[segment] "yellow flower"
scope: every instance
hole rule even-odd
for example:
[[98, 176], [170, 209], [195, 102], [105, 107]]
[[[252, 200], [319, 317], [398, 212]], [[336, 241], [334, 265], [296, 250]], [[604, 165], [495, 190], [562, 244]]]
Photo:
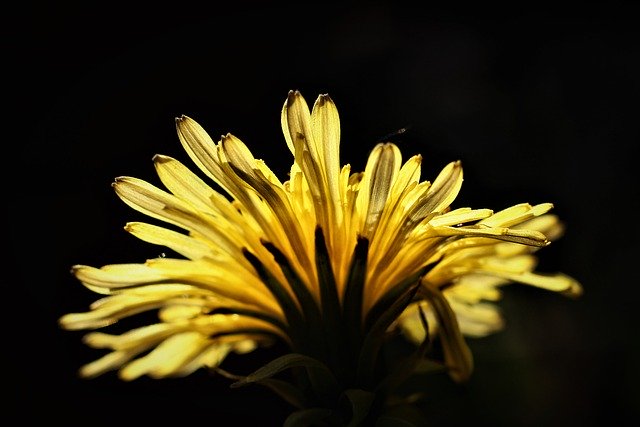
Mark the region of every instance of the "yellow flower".
[[[281, 338], [299, 358], [289, 359], [286, 367], [318, 361], [332, 373], [341, 388], [370, 390], [381, 379], [376, 376], [377, 354], [389, 331], [404, 331], [407, 337], [419, 344], [438, 336], [442, 344], [445, 366], [454, 380], [464, 381], [472, 372], [472, 358], [462, 334], [481, 336], [499, 329], [503, 323], [496, 308], [486, 301], [498, 300], [500, 284], [519, 282], [570, 295], [580, 294], [580, 284], [563, 274], [543, 275], [532, 272], [536, 263], [533, 253], [561, 234], [562, 224], [550, 213], [551, 204], [519, 204], [496, 213], [489, 209], [450, 208], [462, 185], [461, 162], [448, 163], [433, 182], [421, 180], [421, 157], [417, 154], [403, 162], [399, 148], [391, 142], [374, 146], [363, 172], [352, 173], [349, 165], [340, 166], [340, 124], [337, 109], [328, 95], [320, 95], [311, 110], [299, 92], [290, 92], [282, 109], [281, 120], [285, 141], [294, 159], [287, 182], [283, 182], [234, 135], [223, 135], [217, 145], [197, 122], [186, 116], [176, 119], [178, 138], [194, 163], [216, 186], [212, 187], [177, 160], [159, 154], [153, 159], [159, 178], [169, 192], [136, 178], [119, 177], [113, 185], [118, 196], [133, 209], [175, 227], [165, 228], [142, 222], [127, 223], [125, 230], [144, 241], [171, 249], [177, 256], [157, 258], [138, 264], [114, 264], [97, 268], [81, 265], [73, 267], [73, 273], [87, 288], [106, 296], [94, 303], [86, 313], [65, 314], [59, 321], [67, 329], [97, 329], [143, 311], [158, 310], [159, 322], [120, 335], [92, 332], [84, 340], [92, 347], [111, 350], [105, 356], [81, 368], [82, 376], [91, 377], [117, 369], [121, 378], [183, 376], [202, 368], [216, 368], [230, 352], [246, 352]], [[284, 368], [273, 367], [270, 375]]]

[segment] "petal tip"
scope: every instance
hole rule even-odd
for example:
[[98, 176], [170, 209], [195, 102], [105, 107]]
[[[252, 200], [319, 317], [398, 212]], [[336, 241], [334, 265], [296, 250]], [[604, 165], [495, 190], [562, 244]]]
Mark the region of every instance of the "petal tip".
[[316, 105], [320, 107], [324, 106], [327, 103], [332, 103], [332, 101], [331, 97], [327, 94], [326, 93], [324, 94], [320, 94], [317, 99], [316, 101]]

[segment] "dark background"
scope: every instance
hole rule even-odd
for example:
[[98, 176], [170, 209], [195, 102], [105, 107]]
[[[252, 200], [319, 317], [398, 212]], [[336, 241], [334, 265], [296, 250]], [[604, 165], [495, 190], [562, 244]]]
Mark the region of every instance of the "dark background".
[[[459, 387], [438, 376], [424, 383], [430, 395], [422, 406], [432, 425], [556, 426], [599, 426], [621, 416], [623, 425], [639, 422], [638, 326], [635, 313], [638, 197], [634, 148], [638, 143], [637, 106], [640, 65], [637, 9], [629, 3], [590, 4], [560, 11], [557, 5], [535, 3], [535, 9], [434, 9], [375, 3], [364, 6], [294, 5], [286, 7], [235, 3], [233, 9], [176, 4], [144, 8], [125, 3], [104, 6], [23, 4], [5, 9], [2, 31], [5, 140], [3, 160], [6, 262], [3, 343], [10, 418], [35, 424], [112, 425], [134, 421], [152, 425], [177, 420], [205, 425], [280, 425], [290, 408], [261, 387], [230, 390], [226, 379], [199, 372], [185, 379], [120, 381], [112, 373], [91, 381], [77, 379], [76, 369], [102, 354], [81, 344], [82, 332], [60, 331], [56, 320], [65, 313], [84, 311], [96, 297], [68, 274], [71, 265], [134, 262], [157, 256], [162, 249], [140, 242], [122, 230], [124, 223], [145, 218], [122, 204], [109, 187], [114, 177], [127, 174], [158, 184], [150, 158], [157, 153], [173, 156], [192, 167], [175, 134], [173, 117], [187, 113], [215, 137], [228, 131], [239, 137], [283, 179], [291, 162], [280, 128], [280, 110], [289, 89], [299, 89], [311, 105], [319, 93], [329, 93], [340, 111], [342, 127], [342, 161], [361, 171], [370, 149], [381, 137], [406, 126], [410, 130], [396, 140], [406, 158], [420, 152], [423, 156], [423, 179], [432, 180], [447, 161], [462, 159], [466, 179], [455, 205], [499, 209], [521, 202], [551, 202], [567, 226], [566, 236], [540, 252], [540, 271], [562, 271], [581, 280], [586, 292], [578, 301], [522, 286], [509, 287], [501, 304], [508, 324], [504, 332], [469, 342], [477, 364], [471, 382]], [[225, 368], [244, 375], [284, 350], [278, 347], [227, 359]]]

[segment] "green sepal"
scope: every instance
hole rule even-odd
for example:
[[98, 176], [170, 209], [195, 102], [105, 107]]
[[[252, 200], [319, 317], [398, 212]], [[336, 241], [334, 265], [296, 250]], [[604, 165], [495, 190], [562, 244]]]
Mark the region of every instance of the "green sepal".
[[473, 356], [461, 332], [456, 315], [443, 293], [435, 287], [427, 286], [423, 286], [421, 290], [422, 295], [430, 304], [437, 319], [439, 327], [439, 335], [444, 355], [444, 362], [447, 367], [450, 377], [457, 383], [467, 381], [473, 369]]
[[232, 389], [254, 383], [260, 383], [287, 369], [306, 368], [302, 371], [298, 370], [294, 370], [294, 374], [300, 375], [305, 373], [314, 396], [317, 402], [328, 405], [338, 397], [340, 388], [336, 379], [332, 371], [323, 363], [309, 356], [297, 353], [289, 353], [289, 354], [279, 357], [266, 364], [254, 372], [231, 384]]
[[347, 427], [360, 427], [368, 415], [376, 397], [375, 393], [359, 389], [350, 389], [343, 392], [343, 399], [348, 400], [351, 408], [351, 416], [347, 425]]
[[333, 375], [329, 369], [321, 362], [311, 357], [296, 353], [289, 353], [273, 360], [245, 377], [241, 380], [231, 384], [232, 388], [240, 387], [269, 378], [285, 370], [296, 367], [304, 367], [310, 369], [317, 369], [323, 371], [323, 374], [332, 377]]
[[425, 331], [425, 337], [416, 350], [403, 360], [395, 364], [393, 369], [376, 387], [376, 393], [386, 397], [389, 394], [414, 374], [420, 362], [425, 360], [425, 355], [431, 344], [427, 319], [422, 309], [422, 307], [418, 306], [418, 312], [423, 327]]
[[354, 250], [344, 294], [343, 307], [343, 319], [347, 334], [347, 339], [350, 353], [349, 358], [357, 360], [363, 335], [362, 326], [362, 313], [364, 286], [365, 284], [369, 243], [367, 238], [359, 236]]
[[388, 328], [406, 308], [412, 301], [419, 287], [419, 283], [415, 283], [414, 286], [406, 290], [405, 293], [395, 300], [391, 306], [376, 320], [368, 331], [363, 342], [358, 361], [356, 380], [360, 386], [368, 387], [373, 380], [375, 368], [379, 351]]
[[314, 407], [314, 408], [303, 409], [292, 413], [287, 417], [282, 427], [331, 427], [333, 425], [328, 419], [333, 415], [333, 411], [327, 408]]
[[316, 267], [317, 267], [320, 290], [322, 306], [322, 313], [323, 319], [335, 322], [338, 327], [341, 316], [340, 315], [340, 303], [337, 291], [337, 287], [330, 258], [323, 233], [321, 228], [317, 227], [315, 231]]
[[317, 303], [304, 282], [293, 268], [288, 259], [273, 243], [266, 241], [261, 242], [265, 248], [273, 255], [276, 262], [280, 267], [302, 308], [302, 312], [303, 312], [308, 321], [319, 321], [320, 317], [320, 313]]
[[278, 280], [264, 265], [258, 258], [258, 257], [245, 248], [243, 248], [243, 253], [245, 257], [252, 265], [265, 285], [276, 299], [281, 307], [287, 320], [292, 340], [295, 342], [305, 335], [304, 330], [304, 319], [292, 297], [282, 284]]
[[[326, 350], [324, 349], [325, 345], [320, 339], [323, 335], [322, 324], [322, 320], [319, 307], [304, 281], [300, 277], [296, 271], [294, 270], [286, 256], [274, 245], [270, 242], [262, 241], [263, 246], [273, 255], [276, 262], [280, 267], [296, 297], [300, 305], [305, 321], [300, 327], [306, 326], [303, 336], [303, 341], [294, 343], [299, 349], [319, 357], [323, 357]], [[308, 340], [309, 335], [313, 336], [318, 338], [317, 340]]]
[[297, 408], [304, 408], [309, 405], [308, 400], [304, 394], [304, 392], [289, 382], [273, 378], [268, 378], [258, 381], [258, 383], [268, 388], [277, 394], [287, 402]]
[[328, 361], [331, 367], [336, 373], [339, 378], [342, 377], [349, 367], [345, 365], [346, 358], [344, 352], [346, 344], [343, 333], [342, 316], [340, 308], [340, 303], [334, 273], [323, 232], [321, 228], [317, 227], [315, 231], [315, 241], [316, 263], [321, 301], [321, 310], [327, 347]]
[[385, 293], [381, 297], [371, 308], [368, 312], [365, 321], [365, 331], [368, 331], [381, 315], [391, 307], [397, 299], [407, 292], [407, 290], [420, 281], [421, 278], [429, 271], [431, 267], [424, 267], [415, 273], [399, 283], [393, 286]]

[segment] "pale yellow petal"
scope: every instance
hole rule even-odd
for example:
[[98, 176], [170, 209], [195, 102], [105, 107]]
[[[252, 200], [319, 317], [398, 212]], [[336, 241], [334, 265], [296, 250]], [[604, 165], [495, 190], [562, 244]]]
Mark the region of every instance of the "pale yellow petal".
[[94, 348], [110, 348], [116, 350], [128, 350], [138, 348], [148, 348], [185, 328], [186, 324], [181, 325], [164, 323], [157, 323], [130, 330], [120, 335], [116, 335], [99, 332], [92, 332], [84, 336], [84, 343]]
[[427, 234], [432, 237], [463, 236], [483, 236], [511, 242], [534, 246], [545, 246], [550, 243], [544, 234], [534, 230], [521, 230], [501, 227], [489, 228], [461, 227], [449, 227], [444, 226], [440, 227], [435, 227]]
[[73, 267], [72, 271], [78, 280], [96, 286], [111, 288], [127, 287], [136, 285], [163, 281], [168, 278], [157, 271], [143, 264], [114, 264], [104, 266], [100, 269], [93, 267], [81, 265], [77, 265]]
[[169, 323], [185, 320], [192, 319], [203, 313], [204, 311], [202, 302], [198, 301], [194, 304], [188, 305], [186, 300], [185, 303], [166, 305], [159, 311], [158, 316], [161, 321]]
[[340, 153], [339, 149], [340, 139], [340, 122], [338, 112], [331, 98], [327, 95], [320, 95], [314, 104], [311, 114], [311, 125], [318, 151], [318, 159], [322, 169], [327, 188], [328, 201], [334, 214], [334, 219], [338, 224], [341, 220], [340, 197], [339, 178], [340, 180]]
[[229, 343], [222, 343], [215, 341], [211, 341], [197, 356], [183, 364], [182, 366], [174, 371], [174, 376], [185, 376], [190, 374], [201, 368], [213, 368], [219, 366], [226, 357], [232, 351], [232, 345]]
[[544, 203], [533, 206], [527, 203], [521, 203], [495, 213], [491, 216], [481, 221], [481, 224], [492, 227], [510, 227], [532, 218], [544, 214], [554, 207], [551, 203]]
[[278, 305], [272, 295], [261, 280], [252, 269], [247, 269], [242, 265], [232, 261], [215, 264], [215, 268], [209, 263], [199, 263], [194, 261], [163, 258], [146, 261], [148, 265], [165, 276], [176, 282], [184, 282], [213, 291], [215, 294], [247, 304], [259, 306], [271, 313], [277, 312]]
[[129, 363], [120, 370], [119, 374], [120, 378], [126, 381], [130, 381], [146, 374], [154, 378], [163, 377], [169, 375], [181, 367], [192, 357], [201, 350], [206, 341], [206, 337], [197, 332], [184, 332], [167, 338], [148, 354]]
[[161, 155], [156, 155], [153, 159], [157, 173], [164, 185], [176, 196], [192, 205], [199, 210], [212, 214], [216, 213], [210, 200], [215, 197], [215, 191], [180, 162], [170, 157]]
[[500, 277], [475, 273], [476, 274], [466, 274], [455, 279], [453, 285], [446, 289], [446, 295], [449, 295], [463, 302], [470, 304], [474, 304], [483, 300], [494, 301], [498, 301], [502, 296], [501, 291], [496, 288], [509, 282], [509, 280]]
[[365, 215], [363, 219], [362, 234], [369, 237], [374, 231], [384, 207], [401, 165], [401, 155], [399, 149], [393, 144], [387, 143], [377, 145], [370, 157], [365, 170], [365, 180], [358, 196], [359, 209]]
[[576, 297], [582, 294], [582, 285], [571, 277], [561, 273], [551, 274], [545, 274], [529, 272], [518, 274], [509, 273], [497, 271], [490, 271], [488, 273], [497, 275], [504, 278], [517, 282], [548, 290], [565, 294], [568, 296]]
[[426, 318], [430, 337], [432, 340], [437, 329], [437, 320], [434, 311], [429, 308], [429, 304], [423, 301], [410, 304], [399, 317], [398, 321], [398, 325], [401, 329], [404, 335], [412, 342], [417, 345], [419, 345], [425, 340], [427, 331], [425, 329], [419, 314], [419, 308], [421, 308]]
[[313, 160], [317, 162], [319, 158], [316, 142], [314, 141], [309, 108], [305, 100], [298, 91], [290, 91], [284, 106], [284, 112], [287, 116], [283, 123], [287, 126], [283, 130], [285, 137], [290, 139], [294, 148], [296, 162], [300, 163], [299, 156], [305, 149], [310, 152]]
[[82, 313], [70, 313], [63, 316], [59, 319], [59, 323], [63, 328], [71, 330], [98, 328], [104, 327], [112, 324], [125, 317], [128, 317], [146, 311], [161, 307], [164, 303], [162, 299], [156, 298], [133, 298], [120, 295], [109, 297], [118, 300], [114, 303], [104, 303], [88, 312]]
[[561, 237], [564, 233], [565, 226], [556, 215], [550, 214], [546, 214], [532, 218], [519, 224], [513, 226], [513, 228], [520, 229], [530, 229], [539, 231], [545, 235], [550, 241], [554, 241]]
[[504, 327], [504, 320], [498, 308], [494, 304], [486, 303], [469, 304], [458, 302], [456, 298], [449, 297], [447, 292], [444, 293], [452, 309], [455, 313], [458, 321], [461, 333], [466, 336], [481, 337], [494, 333], [500, 330]]
[[463, 178], [461, 163], [457, 161], [448, 164], [440, 173], [433, 183], [428, 189], [416, 202], [412, 208], [409, 217], [413, 222], [418, 221], [433, 212], [441, 212], [453, 202], [459, 193], [462, 184]]
[[148, 216], [165, 221], [189, 230], [196, 230], [200, 233], [214, 240], [221, 240], [221, 237], [196, 210], [185, 202], [170, 194], [161, 190], [154, 186], [140, 179], [128, 177], [118, 177], [113, 185], [117, 195], [128, 205], [134, 209]]
[[255, 180], [258, 179], [254, 169], [257, 169], [256, 161], [251, 152], [248, 148], [240, 139], [229, 133], [221, 137], [221, 148], [224, 154], [225, 158], [221, 160], [230, 162], [234, 167]]
[[460, 208], [443, 214], [429, 220], [428, 224], [432, 227], [447, 226], [458, 225], [469, 222], [480, 220], [489, 217], [494, 212], [489, 209], [477, 209], [473, 210], [469, 208]]
[[519, 256], [507, 257], [508, 258], [488, 256], [480, 258], [479, 263], [483, 271], [503, 271], [509, 273], [515, 273], [515, 274], [527, 272], [533, 270], [537, 264], [537, 259], [531, 255], [517, 255]]
[[93, 378], [110, 371], [118, 369], [124, 364], [140, 353], [140, 350], [136, 349], [135, 350], [121, 351], [113, 351], [98, 359], [81, 367], [79, 371], [80, 376], [84, 378]]
[[206, 174], [227, 192], [232, 195], [234, 188], [229, 186], [229, 182], [224, 173], [219, 163], [216, 146], [214, 142], [205, 130], [195, 121], [189, 117], [184, 115], [176, 119], [176, 126], [179, 139], [183, 147], [194, 163]]
[[166, 228], [140, 222], [131, 222], [126, 224], [125, 229], [128, 232], [142, 240], [152, 244], [165, 246], [186, 257], [193, 260], [202, 259], [208, 257], [214, 257], [216, 254], [211, 247], [202, 241]]
[[421, 173], [421, 168], [422, 156], [418, 155], [414, 155], [405, 162], [398, 173], [390, 193], [389, 200], [398, 200], [408, 187], [418, 185]]

